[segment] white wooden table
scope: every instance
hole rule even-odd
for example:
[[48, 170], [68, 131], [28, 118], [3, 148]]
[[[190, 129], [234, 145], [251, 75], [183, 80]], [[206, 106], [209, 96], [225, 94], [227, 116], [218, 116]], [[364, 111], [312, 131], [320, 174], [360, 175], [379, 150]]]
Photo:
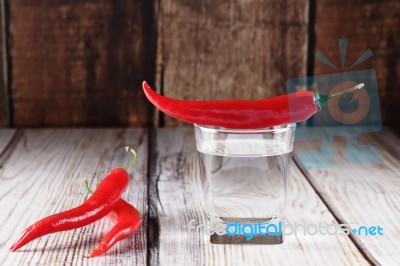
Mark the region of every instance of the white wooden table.
[[[323, 169], [299, 169], [296, 159], [301, 150], [318, 147], [318, 142], [303, 142], [295, 144], [295, 154], [288, 185], [286, 221], [290, 223], [343, 223], [367, 225], [381, 225], [384, 229], [384, 236], [305, 235], [287, 236], [283, 245], [212, 245], [204, 233], [190, 229], [190, 220], [195, 226], [206, 222], [203, 212], [204, 196], [204, 183], [199, 174], [192, 128], [150, 130], [140, 129], [52, 129], [0, 130], [0, 265], [205, 265], [367, 265], [371, 264], [400, 265], [400, 140], [388, 128], [381, 132], [362, 135], [359, 142], [370, 143], [380, 150], [383, 159], [377, 164], [348, 164], [344, 157], [346, 143], [343, 138], [334, 138], [334, 167]], [[129, 158], [121, 148], [128, 144], [134, 146], [139, 154], [138, 164], [130, 171], [132, 179], [124, 198], [140, 210], [145, 222], [137, 235], [121, 242], [103, 257], [88, 259], [82, 257], [96, 245], [111, 225], [111, 221], [105, 219], [84, 228], [43, 237], [22, 248], [19, 252], [11, 253], [7, 250], [25, 227], [45, 216], [79, 205], [88, 196], [83, 185], [86, 179], [96, 185], [106, 172], [115, 167], [125, 165]]]

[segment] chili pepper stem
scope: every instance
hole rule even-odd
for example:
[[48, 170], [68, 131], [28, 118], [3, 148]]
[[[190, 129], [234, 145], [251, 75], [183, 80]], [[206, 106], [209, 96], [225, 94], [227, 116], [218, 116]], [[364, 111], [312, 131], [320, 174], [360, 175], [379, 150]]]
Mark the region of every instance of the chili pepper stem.
[[126, 152], [130, 152], [133, 156], [133, 158], [131, 162], [126, 166], [125, 165], [125, 170], [128, 170], [135, 165], [137, 158], [137, 154], [135, 150], [131, 147], [130, 146], [126, 146], [125, 149]]
[[[123, 169], [127, 170], [131, 168], [131, 167], [135, 165], [137, 158], [137, 154], [135, 150], [131, 147], [130, 146], [126, 146], [125, 149], [126, 152], [130, 152], [133, 156], [133, 158], [131, 162]], [[85, 187], [88, 193], [88, 194], [92, 194], [93, 192], [90, 187], [89, 182], [88, 180], [85, 180]]]
[[315, 102], [319, 109], [325, 105], [330, 99], [342, 96], [343, 95], [350, 93], [357, 90], [361, 89], [366, 85], [363, 83], [361, 83], [348, 89], [344, 91], [336, 93], [329, 95], [327, 95], [315, 94]]
[[86, 178], [85, 183], [85, 187], [88, 193], [88, 194], [92, 194], [93, 192], [90, 187], [89, 182]]

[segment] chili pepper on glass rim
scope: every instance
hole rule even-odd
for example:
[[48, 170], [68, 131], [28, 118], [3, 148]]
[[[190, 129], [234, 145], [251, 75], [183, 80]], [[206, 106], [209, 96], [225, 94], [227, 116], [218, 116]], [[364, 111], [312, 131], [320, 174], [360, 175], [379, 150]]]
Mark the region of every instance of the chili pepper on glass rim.
[[364, 87], [363, 82], [342, 92], [329, 95], [323, 95], [315, 93], [311, 91], [300, 91], [295, 93], [257, 100], [237, 100], [233, 99], [221, 100], [207, 100], [203, 101], [189, 100], [189, 101], [170, 98], [159, 94], [150, 88], [145, 80], [142, 85], [145, 94], [149, 101], [165, 114], [186, 122], [200, 125], [221, 127], [235, 129], [257, 129], [299, 122], [306, 120], [316, 113], [331, 99], [354, 91]]
[[129, 176], [127, 170], [136, 162], [136, 153], [132, 148], [126, 147], [126, 150], [132, 153], [134, 157], [131, 163], [126, 166], [126, 168], [117, 168], [109, 172], [100, 183], [94, 193], [81, 205], [72, 209], [46, 217], [42, 219], [25, 229], [21, 236], [10, 248], [11, 251], [16, 251], [23, 246], [36, 239], [45, 235], [58, 232], [75, 229], [88, 225], [102, 218], [111, 212], [120, 200], [120, 196], [127, 188], [129, 180]]

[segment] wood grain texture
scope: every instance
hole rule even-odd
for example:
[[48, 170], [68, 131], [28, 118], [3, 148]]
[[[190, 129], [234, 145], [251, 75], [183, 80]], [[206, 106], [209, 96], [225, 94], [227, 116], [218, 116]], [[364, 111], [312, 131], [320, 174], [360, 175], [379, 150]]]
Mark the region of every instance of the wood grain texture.
[[[185, 99], [215, 99], [232, 98], [255, 99], [284, 93], [286, 79], [306, 75], [308, 6], [308, 0], [275, 0], [265, 1], [261, 0], [205, 1], [165, 0], [160, 2], [156, 13], [158, 26], [156, 89], [167, 96]], [[165, 116], [165, 126], [173, 126], [182, 123]], [[163, 125], [163, 114], [160, 119]]]
[[314, 75], [328, 74], [332, 73], [341, 72], [341, 63], [338, 44], [338, 39], [349, 39], [346, 57], [346, 71], [367, 48], [372, 49], [373, 57], [350, 70], [376, 69], [376, 71], [383, 122], [388, 125], [400, 125], [400, 120], [397, 114], [398, 108], [398, 101], [400, 98], [400, 51], [398, 48], [400, 45], [400, 18], [399, 14], [400, 10], [400, 2], [396, 0], [389, 0], [385, 1], [375, 0], [371, 0], [365, 1], [361, 0], [351, 1], [323, 0], [325, 1], [316, 1], [315, 34], [315, 52], [320, 51], [328, 57], [339, 69], [335, 70], [328, 66], [320, 62], [315, 60], [314, 65]]
[[2, 129], [0, 132], [0, 158], [1, 160], [1, 156], [11, 141], [15, 133], [15, 130], [13, 129]]
[[[308, 179], [330, 209], [340, 222], [350, 224], [354, 228], [361, 226], [376, 226], [380, 225], [383, 229], [383, 236], [378, 236], [352, 234], [352, 238], [356, 245], [365, 252], [370, 261], [383, 265], [397, 265], [399, 260], [398, 253], [400, 246], [400, 232], [398, 228], [398, 222], [400, 218], [400, 162], [398, 158], [393, 156], [380, 142], [384, 141], [389, 145], [395, 143], [399, 144], [398, 138], [393, 134], [382, 135], [378, 133], [361, 134], [358, 139], [359, 143], [363, 145], [369, 145], [379, 150], [381, 157], [378, 163], [351, 163], [348, 154], [346, 139], [342, 137], [334, 138], [332, 144], [333, 165], [329, 168], [307, 168], [303, 169]], [[302, 151], [320, 149], [322, 145], [318, 139], [311, 141], [295, 142], [295, 158], [297, 162]], [[367, 155], [362, 152], [353, 153], [353, 159], [362, 159]]]
[[379, 132], [379, 136], [375, 138], [385, 150], [391, 154], [394, 158], [400, 158], [400, 135], [395, 133], [396, 132], [400, 132], [400, 128], [390, 128], [384, 127], [382, 131]]
[[12, 85], [16, 126], [146, 126], [149, 119], [148, 104], [141, 89], [142, 79], [154, 80], [155, 49], [152, 1], [59, 1], [43, 0], [37, 1], [17, 0], [10, 2], [10, 27], [12, 42], [11, 49], [13, 70], [12, 75]]
[[5, 127], [10, 125], [10, 117], [9, 94], [9, 90], [7, 80], [7, 59], [6, 61], [7, 55], [7, 37], [8, 29], [6, 25], [5, 11], [6, 9], [6, 0], [1, 0], [0, 3], [0, 127]]
[[4, 166], [0, 170], [0, 208], [2, 212], [0, 219], [0, 265], [145, 265], [147, 255], [147, 242], [146, 229], [144, 225], [135, 236], [119, 243], [104, 256], [92, 259], [86, 259], [82, 256], [87, 254], [101, 239], [110, 228], [111, 223], [107, 218], [83, 228], [43, 237], [22, 248], [19, 252], [10, 253], [8, 249], [21, 233], [25, 227], [45, 216], [79, 205], [88, 197], [84, 187], [84, 180], [89, 179], [94, 188], [108, 171], [115, 167], [124, 166], [130, 159], [122, 148], [126, 145], [131, 145], [136, 148], [139, 155], [137, 165], [129, 171], [132, 178], [129, 187], [123, 197], [138, 208], [142, 215], [146, 225], [147, 209], [147, 182], [146, 178], [147, 162], [147, 134], [145, 130], [139, 129], [114, 129], [110, 130], [29, 130], [25, 131]]
[[[208, 238], [201, 229], [197, 231], [189, 228], [190, 221], [194, 221], [193, 225], [197, 226], [205, 223], [204, 207], [205, 199], [205, 182], [200, 175], [199, 166], [197, 159], [193, 129], [158, 129], [154, 137], [152, 154], [155, 156], [151, 162], [150, 183], [150, 215], [149, 219], [159, 228], [149, 240], [151, 244], [149, 251], [149, 261], [151, 265], [298, 265], [369, 265], [347, 236], [329, 236], [325, 235], [305, 236], [301, 234], [296, 236], [287, 236], [284, 244], [271, 246], [259, 245], [213, 245], [208, 242]], [[294, 224], [295, 222], [308, 224], [315, 222], [334, 224], [335, 220], [296, 166], [292, 163], [292, 173], [288, 181], [287, 216], [287, 222]]]

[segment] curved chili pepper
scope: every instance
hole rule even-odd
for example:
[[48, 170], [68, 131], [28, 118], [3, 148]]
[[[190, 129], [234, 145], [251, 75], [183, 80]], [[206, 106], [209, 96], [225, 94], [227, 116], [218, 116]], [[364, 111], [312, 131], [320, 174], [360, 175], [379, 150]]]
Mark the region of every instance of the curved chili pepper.
[[[81, 205], [73, 209], [49, 216], [39, 221], [25, 229], [20, 238], [11, 246], [10, 250], [15, 251], [33, 240], [48, 234], [63, 231], [79, 228], [90, 224], [102, 218], [112, 211], [116, 204], [120, 199], [121, 194], [126, 190], [129, 180], [129, 176], [126, 170], [122, 168], [116, 168], [108, 173], [98, 186], [94, 193]], [[133, 165], [136, 159], [136, 152], [132, 149], [126, 146], [126, 150], [134, 154], [134, 160], [126, 167], [128, 168]]]
[[237, 129], [249, 129], [264, 128], [303, 121], [307, 119], [317, 112], [330, 99], [353, 91], [365, 87], [362, 83], [345, 91], [332, 95], [321, 95], [308, 91], [301, 91], [291, 94], [284, 95], [258, 100], [227, 100], [191, 101], [178, 100], [160, 95], [151, 89], [148, 84], [144, 81], [142, 86], [145, 94], [149, 101], [165, 114], [186, 122], [202, 125], [213, 126]]
[[108, 234], [105, 236], [97, 247], [91, 251], [92, 252], [85, 257], [89, 257], [87, 258], [98, 256], [108, 251], [113, 245], [122, 240], [135, 234], [138, 230], [142, 224], [142, 220], [140, 214], [136, 208], [121, 198], [114, 207], [113, 212], [117, 213], [117, 222]]
[[129, 179], [129, 177], [125, 169], [117, 168], [107, 174], [103, 181], [99, 185], [95, 192], [81, 205], [73, 209], [49, 216], [28, 227], [22, 234], [20, 238], [10, 249], [11, 251], [15, 251], [33, 240], [48, 234], [63, 231], [79, 228], [90, 224], [107, 215], [119, 200], [121, 195], [127, 187]]

